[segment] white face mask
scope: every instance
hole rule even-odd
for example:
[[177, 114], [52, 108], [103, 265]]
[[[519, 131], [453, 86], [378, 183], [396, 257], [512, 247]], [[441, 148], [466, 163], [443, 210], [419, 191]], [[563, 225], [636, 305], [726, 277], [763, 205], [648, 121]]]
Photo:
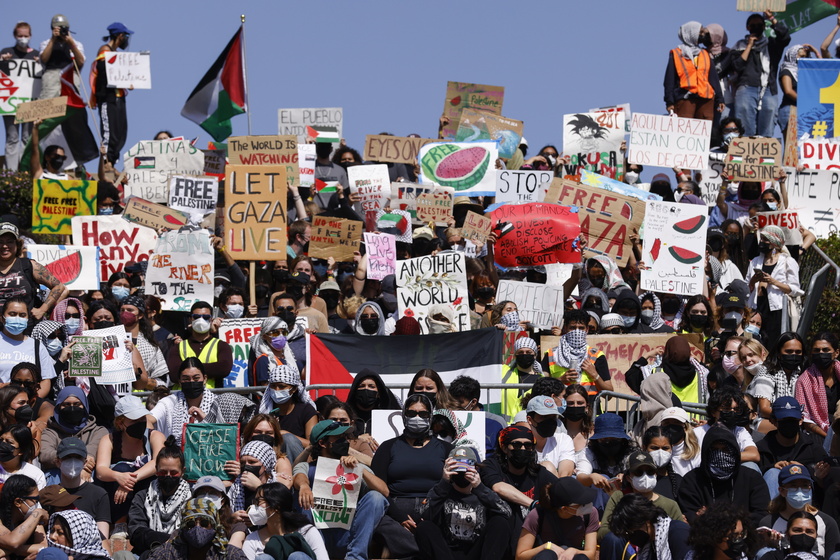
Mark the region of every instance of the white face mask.
[[755, 375], [761, 370], [763, 363], [764, 362], [758, 362], [758, 363], [751, 365], [744, 366], [744, 369], [750, 373], [750, 374]]
[[680, 202], [681, 198], [682, 198], [684, 193], [680, 190], [678, 190], [674, 192], [674, 196], [675, 202]]
[[80, 476], [84, 465], [84, 460], [76, 457], [72, 457], [61, 460], [60, 468], [61, 474], [70, 479], [75, 479]]
[[291, 394], [290, 390], [272, 390], [272, 400], [278, 404], [282, 404], [286, 402], [291, 398]]
[[657, 481], [656, 475], [646, 474], [631, 477], [631, 486], [638, 492], [651, 492], [655, 488]]
[[231, 304], [227, 306], [225, 314], [227, 318], [241, 318], [244, 313], [244, 306], [240, 304]]
[[664, 466], [668, 464], [671, 460], [672, 456], [671, 452], [661, 449], [656, 450], [648, 452], [651, 456], [655, 465], [659, 468]]
[[193, 331], [199, 334], [203, 334], [207, 333], [210, 329], [210, 323], [206, 320], [201, 318], [192, 321], [192, 327]]
[[210, 501], [215, 505], [217, 510], [220, 510], [223, 506], [223, 498], [219, 496], [210, 494], [202, 494], [195, 497], [198, 499], [206, 499]]
[[28, 47], [30, 41], [30, 37], [16, 37], [16, 43], [19, 48], [24, 49]]
[[632, 184], [636, 183], [639, 179], [639, 173], [631, 171], [629, 171], [625, 173], [625, 180], [627, 184]]
[[774, 211], [777, 210], [778, 206], [777, 202], [773, 201], [768, 201], [766, 203], [770, 210]]
[[252, 505], [247, 509], [247, 514], [249, 519], [253, 525], [258, 526], [266, 525], [268, 520], [266, 508], [260, 506]]

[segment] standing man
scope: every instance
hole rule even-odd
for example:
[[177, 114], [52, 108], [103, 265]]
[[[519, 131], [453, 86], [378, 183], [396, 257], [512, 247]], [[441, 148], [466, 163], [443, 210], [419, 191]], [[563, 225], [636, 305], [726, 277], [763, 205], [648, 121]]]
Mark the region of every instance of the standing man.
[[211, 336], [211, 329], [213, 317], [213, 308], [208, 302], [198, 301], [191, 306], [191, 320], [188, 337], [184, 339], [176, 338], [176, 344], [172, 346], [167, 357], [167, 362], [170, 373], [170, 380], [176, 383], [182, 362], [188, 358], [195, 357], [199, 359], [204, 366], [207, 377], [206, 387], [211, 388], [222, 387], [226, 376], [231, 373], [233, 366], [233, 356], [232, 347], [226, 342]]
[[[32, 129], [32, 123], [15, 124], [15, 114], [3, 115], [6, 134], [5, 157], [5, 167], [12, 171], [17, 171], [21, 155], [25, 146], [29, 139]], [[39, 51], [28, 47], [31, 39], [31, 26], [25, 22], [18, 22], [15, 27], [13, 33], [15, 40], [15, 46], [0, 50], [0, 61], [7, 61], [11, 59], [38, 60]]]
[[119, 49], [126, 50], [129, 44], [130, 36], [134, 33], [119, 22], [113, 22], [107, 29], [110, 34], [102, 39], [108, 41], [100, 47], [91, 70], [90, 80], [91, 90], [91, 95], [89, 103], [92, 110], [99, 106], [101, 138], [102, 147], [106, 157], [104, 165], [106, 171], [113, 170], [113, 164], [118, 160], [127, 138], [127, 116], [125, 100], [126, 90], [122, 88], [109, 88], [107, 83], [106, 60], [106, 55]]
[[48, 146], [44, 151], [44, 161], [42, 166], [40, 147], [40, 139], [38, 129], [41, 121], [39, 120], [34, 122], [31, 131], [32, 148], [30, 158], [30, 172], [33, 180], [44, 179], [69, 180], [70, 178], [65, 169], [63, 169], [67, 158], [64, 150], [61, 146], [54, 144]]
[[[76, 70], [80, 71], [84, 64], [85, 60], [83, 45], [71, 36], [69, 23], [66, 17], [60, 13], [52, 17], [51, 24], [52, 34], [49, 40], [42, 42], [40, 58], [44, 68], [40, 98], [45, 99], [59, 97], [61, 93], [61, 71], [75, 61]], [[74, 80], [79, 87], [78, 76]]]

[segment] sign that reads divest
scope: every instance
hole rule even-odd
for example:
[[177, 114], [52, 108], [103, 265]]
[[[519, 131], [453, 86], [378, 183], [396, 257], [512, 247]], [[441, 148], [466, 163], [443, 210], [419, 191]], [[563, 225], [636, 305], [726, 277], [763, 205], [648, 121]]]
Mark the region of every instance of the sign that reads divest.
[[643, 250], [642, 254], [645, 267], [641, 272], [642, 290], [685, 295], [693, 295], [702, 293], [705, 280], [705, 251], [708, 220], [706, 205], [683, 204], [648, 200], [645, 212]]
[[423, 334], [430, 334], [432, 325], [426, 320], [442, 314], [452, 326], [454, 331], [470, 331], [470, 322], [468, 302], [468, 293], [465, 268], [465, 257], [463, 253], [454, 252], [397, 261], [396, 279], [399, 316], [410, 316], [418, 320]]
[[262, 166], [284, 166], [287, 180], [294, 186], [299, 186], [299, 154], [297, 148], [298, 142], [296, 136], [284, 135], [278, 136], [254, 136], [230, 137], [227, 142], [229, 163], [233, 165]]
[[214, 177], [173, 176], [170, 180], [169, 191], [169, 207], [191, 214], [204, 214], [214, 211], [218, 198], [218, 179]]
[[353, 262], [354, 252], [359, 251], [364, 224], [360, 221], [319, 216], [315, 216], [312, 223], [309, 256], [313, 258], [327, 259], [332, 256], [337, 262]]
[[421, 147], [428, 143], [439, 142], [439, 139], [429, 139], [409, 137], [400, 137], [388, 135], [367, 135], [365, 143], [363, 156], [365, 161], [402, 163], [411, 165], [415, 164]]
[[99, 248], [95, 246], [48, 245], [26, 244], [27, 257], [41, 264], [60, 282], [70, 290], [99, 290], [100, 284]]
[[778, 139], [772, 138], [735, 138], [730, 143], [724, 163], [724, 170], [730, 181], [771, 181], [779, 177], [781, 168], [781, 145]]
[[183, 175], [198, 176], [204, 174], [204, 153], [182, 137], [173, 139], [142, 141], [134, 145], [125, 153], [123, 161], [128, 183], [125, 187], [125, 196], [136, 196], [154, 202], [164, 204], [168, 202], [168, 180], [171, 175]]
[[305, 142], [307, 134], [306, 126], [330, 126], [336, 128], [340, 138], [343, 128], [343, 109], [338, 107], [329, 108], [291, 108], [278, 110], [278, 135], [295, 135], [299, 143]]
[[286, 167], [282, 165], [270, 166], [228, 165], [226, 169], [225, 190], [225, 243], [227, 251], [236, 259], [251, 260], [274, 260], [286, 258], [286, 210], [285, 205], [287, 196]]
[[239, 424], [187, 423], [183, 427], [182, 444], [184, 455], [185, 469], [184, 478], [189, 481], [195, 481], [204, 476], [213, 475], [230, 480], [236, 477], [225, 472], [224, 467], [225, 461], [239, 461]]
[[249, 385], [248, 366], [250, 347], [250, 340], [261, 331], [262, 324], [264, 319], [260, 318], [224, 318], [219, 329], [219, 339], [231, 345], [233, 356], [233, 367], [231, 372], [224, 380], [224, 387], [245, 387]]
[[545, 284], [506, 280], [500, 280], [496, 296], [496, 301], [513, 301], [517, 306], [521, 319], [531, 322], [533, 326], [542, 329], [549, 329], [562, 325], [564, 309], [564, 298], [562, 286], [556, 287]]
[[676, 167], [701, 170], [706, 167], [708, 158], [712, 121], [639, 113], [633, 112], [632, 117], [628, 157], [628, 163], [671, 168]]
[[581, 254], [578, 239], [581, 230], [577, 214], [570, 207], [553, 204], [530, 203], [519, 205], [503, 205], [492, 212], [490, 216], [493, 221], [493, 229], [498, 239], [494, 247], [494, 255], [496, 263], [504, 267], [538, 266], [558, 262], [580, 262]]
[[367, 277], [372, 280], [382, 280], [386, 275], [395, 274], [396, 268], [396, 249], [395, 245], [396, 239], [394, 235], [383, 233], [371, 232], [364, 232], [364, 240], [368, 262]]
[[33, 182], [32, 227], [32, 233], [68, 234], [72, 233], [71, 220], [74, 216], [96, 215], [97, 182], [82, 180], [67, 180], [41, 179]]
[[496, 170], [496, 202], [510, 202], [514, 203], [529, 202], [541, 202], [548, 185], [554, 179], [553, 171], [506, 170]]
[[43, 69], [40, 63], [34, 60], [12, 58], [0, 61], [0, 100], [0, 115], [16, 114], [19, 105], [37, 99], [40, 93], [41, 85], [41, 78]]
[[758, 223], [759, 228], [763, 228], [769, 225], [778, 226], [785, 232], [785, 245], [799, 245], [803, 242], [801, 233], [799, 229], [800, 226], [797, 213], [793, 211], [787, 210], [786, 211], [764, 212], [757, 213]]
[[198, 301], [211, 301], [214, 295], [214, 252], [210, 244], [209, 232], [203, 229], [197, 231], [165, 232], [158, 238], [154, 253], [151, 257], [145, 278], [145, 293], [155, 296], [160, 300], [163, 310], [172, 311], [189, 311], [191, 306]]
[[100, 278], [108, 278], [115, 272], [122, 271], [125, 265], [129, 261], [137, 262], [147, 260], [156, 243], [156, 234], [154, 230], [146, 227], [131, 224], [117, 216], [81, 216], [72, 218], [71, 226], [74, 245], [99, 246], [100, 272]]

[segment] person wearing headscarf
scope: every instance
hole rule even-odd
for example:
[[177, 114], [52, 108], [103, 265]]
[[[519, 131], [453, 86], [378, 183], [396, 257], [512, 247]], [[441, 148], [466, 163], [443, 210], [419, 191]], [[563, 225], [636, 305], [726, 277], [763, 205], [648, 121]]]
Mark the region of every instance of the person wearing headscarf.
[[657, 373], [664, 372], [670, 380], [672, 393], [682, 402], [702, 403], [708, 400], [708, 389], [707, 385], [708, 369], [691, 355], [691, 349], [687, 339], [681, 336], [672, 336], [668, 340], [664, 348], [660, 347], [653, 350], [633, 363], [625, 374], [625, 379], [629, 387], [635, 392], [640, 394], [643, 381]]
[[252, 385], [261, 385], [268, 382], [269, 364], [285, 365], [297, 372], [298, 368], [295, 355], [288, 343], [290, 338], [303, 332], [302, 326], [295, 324], [290, 332], [288, 323], [279, 317], [272, 316], [264, 319], [260, 332], [255, 335], [250, 339], [251, 351], [249, 358], [249, 371]]
[[701, 48], [700, 44], [711, 46], [711, 36], [708, 30], [695, 20], [681, 25], [678, 34], [681, 44], [670, 51], [664, 82], [664, 98], [667, 112], [675, 114], [680, 117], [710, 120], [714, 118], [716, 108], [718, 113], [723, 110], [723, 98], [716, 69], [709, 52]]
[[41, 437], [41, 449], [39, 457], [42, 467], [45, 471], [59, 467], [56, 462], [58, 445], [63, 438], [73, 436], [84, 441], [88, 452], [85, 468], [88, 481], [95, 465], [95, 460], [100, 440], [108, 434], [108, 430], [104, 427], [98, 425], [94, 416], [89, 414], [89, 406], [87, 397], [81, 388], [70, 386], [61, 390], [56, 399], [55, 411]]
[[610, 308], [609, 301], [605, 292], [599, 288], [591, 287], [583, 292], [580, 299], [581, 303], [581, 309], [588, 311], [592, 311], [598, 314], [599, 320], [604, 314], [608, 313]]
[[631, 434], [637, 445], [641, 448], [644, 433], [650, 426], [660, 426], [662, 412], [670, 407], [680, 405], [673, 400], [670, 378], [665, 373], [660, 371], [652, 374], [642, 381], [638, 393], [641, 398], [639, 409], [641, 416], [640, 420], [636, 422]]
[[779, 106], [778, 121], [779, 126], [782, 131], [782, 139], [786, 138], [791, 108], [797, 106], [798, 62], [799, 58], [809, 58], [812, 52], [815, 58], [821, 58], [816, 49], [810, 45], [795, 44], [788, 47], [785, 51], [779, 71], [779, 81], [782, 91], [782, 99]]
[[68, 336], [81, 335], [84, 330], [87, 330], [84, 313], [84, 307], [81, 301], [73, 297], [69, 297], [57, 303], [51, 314], [50, 319], [57, 322], [62, 323]]
[[750, 262], [749, 269], [752, 273], [749, 283], [750, 292], [747, 304], [748, 308], [759, 311], [763, 319], [763, 326], [767, 339], [764, 346], [774, 346], [781, 332], [782, 307], [789, 304], [785, 295], [795, 297], [804, 293], [800, 287], [798, 263], [790, 256], [785, 246], [785, 233], [780, 227], [770, 225], [760, 230], [758, 247], [760, 254]]
[[[65, 342], [68, 338], [62, 323], [55, 321], [44, 319], [35, 324], [32, 330], [31, 338], [39, 343], [49, 354], [55, 361], [52, 368], [55, 373], [57, 386], [64, 388], [64, 373], [69, 367], [70, 348], [65, 349]], [[43, 365], [48, 367], [48, 363]]]
[[293, 459], [303, 451], [304, 446], [308, 444], [308, 438], [312, 429], [318, 420], [317, 412], [300, 379], [299, 372], [286, 365], [269, 364], [269, 373], [268, 384], [261, 400], [259, 413], [271, 414], [278, 418], [285, 433], [283, 434], [285, 452]]
[[393, 410], [402, 408], [402, 403], [387, 386], [379, 375], [370, 369], [362, 369], [354, 378], [348, 393], [346, 401], [356, 416], [355, 435], [371, 434], [372, 426], [371, 422], [373, 410]]
[[186, 560], [190, 558], [199, 557], [208, 560], [247, 560], [243, 550], [229, 544], [225, 529], [216, 506], [211, 500], [204, 498], [195, 498], [187, 501], [184, 505], [180, 515], [180, 527], [170, 539], [153, 550], [148, 556], [148, 560]]
[[102, 544], [102, 537], [94, 519], [90, 514], [80, 510], [65, 510], [51, 514], [49, 519], [47, 533], [47, 547], [56, 548], [64, 552], [75, 560], [111, 559], [110, 555]]
[[[624, 288], [629, 289], [629, 285], [624, 281], [618, 266], [611, 258], [605, 255], [596, 255], [586, 260], [584, 268], [585, 276], [591, 286], [603, 290], [605, 293], [611, 290], [616, 290]], [[589, 288], [580, 285], [584, 292]]]
[[234, 481], [228, 491], [228, 497], [233, 511], [244, 513], [253, 502], [254, 494], [257, 488], [267, 483], [276, 481], [275, 476], [276, 454], [272, 447], [263, 441], [253, 440], [242, 447], [240, 452], [241, 472]]
[[[502, 366], [502, 383], [511, 384], [532, 384], [544, 375], [542, 366], [538, 359], [538, 347], [535, 341], [528, 337], [519, 337], [514, 344], [514, 363]], [[521, 403], [521, 397], [527, 391], [523, 389], [503, 389], [501, 400], [502, 405], [501, 414], [509, 420], [513, 419], [519, 411], [524, 409]]]
[[661, 315], [662, 312], [660, 299], [652, 292], [645, 292], [641, 298], [641, 304], [642, 308], [641, 313], [640, 320], [655, 332], [662, 333], [670, 333], [675, 331], [667, 325], [666, 325]]
[[[718, 78], [725, 108], [721, 114], [721, 118], [725, 117], [733, 110], [734, 98], [730, 75], [733, 71], [732, 58], [733, 51], [727, 46], [728, 40], [728, 36], [724, 28], [718, 24], [715, 23], [705, 26], [709, 33], [711, 45], [707, 46], [708, 51], [711, 56]], [[716, 119], [715, 130], [717, 127], [717, 121]]]
[[589, 317], [585, 311], [579, 310], [572, 310], [565, 313], [562, 333], [558, 345], [550, 352], [548, 367], [551, 377], [559, 378], [566, 385], [579, 384], [585, 387], [591, 397], [601, 391], [612, 391], [613, 387], [606, 357], [602, 351], [595, 347], [590, 347], [587, 343], [587, 336]]
[[385, 322], [386, 318], [379, 304], [372, 302], [365, 302], [357, 309], [355, 317], [354, 329], [357, 334], [364, 336], [385, 336]]

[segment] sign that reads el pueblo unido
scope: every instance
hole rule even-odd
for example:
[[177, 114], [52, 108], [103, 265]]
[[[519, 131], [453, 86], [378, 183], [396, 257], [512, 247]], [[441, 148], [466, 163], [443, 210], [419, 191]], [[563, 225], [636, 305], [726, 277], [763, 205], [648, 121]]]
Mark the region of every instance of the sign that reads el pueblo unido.
[[712, 121], [639, 113], [634, 112], [632, 116], [630, 138], [628, 146], [628, 163], [649, 166], [702, 170], [706, 167], [708, 158]]
[[319, 127], [328, 126], [336, 128], [338, 136], [341, 137], [343, 126], [343, 109], [335, 106], [330, 108], [282, 108], [278, 110], [278, 135], [295, 135], [299, 143], [305, 142], [307, 135], [307, 127]]
[[285, 204], [287, 195], [286, 165], [264, 166], [240, 165], [228, 165], [226, 169], [225, 190], [225, 241], [226, 249], [235, 259], [252, 260], [277, 260], [286, 258], [287, 229]]
[[683, 295], [693, 295], [702, 293], [705, 280], [705, 258], [706, 234], [708, 222], [707, 207], [703, 205], [685, 204], [654, 201], [646, 202], [642, 259], [645, 265], [641, 272], [642, 290]]
[[193, 304], [200, 301], [211, 301], [214, 295], [214, 257], [215, 253], [210, 244], [209, 231], [202, 229], [197, 231], [165, 232], [158, 238], [154, 253], [151, 257], [145, 278], [145, 293], [157, 297], [161, 302], [163, 310], [172, 311], [189, 311]]
[[581, 254], [578, 239], [580, 232], [580, 226], [577, 214], [570, 207], [553, 204], [530, 203], [518, 205], [504, 205], [496, 209], [490, 214], [497, 239], [494, 249], [495, 260], [500, 266], [507, 267], [539, 266], [551, 263], [580, 262]]
[[[470, 330], [468, 295], [465, 266], [465, 257], [463, 253], [454, 252], [420, 257], [398, 261], [396, 275], [397, 293], [399, 316], [410, 316], [418, 320], [423, 334], [428, 334], [433, 331], [439, 332], [465, 331]], [[436, 330], [440, 323], [434, 318], [440, 315], [451, 324], [451, 330]]]
[[165, 204], [169, 201], [168, 182], [170, 175], [185, 175], [198, 176], [204, 174], [204, 153], [182, 137], [173, 139], [142, 141], [131, 147], [124, 155], [123, 162], [128, 181], [125, 187], [125, 196], [137, 196], [152, 202]]

